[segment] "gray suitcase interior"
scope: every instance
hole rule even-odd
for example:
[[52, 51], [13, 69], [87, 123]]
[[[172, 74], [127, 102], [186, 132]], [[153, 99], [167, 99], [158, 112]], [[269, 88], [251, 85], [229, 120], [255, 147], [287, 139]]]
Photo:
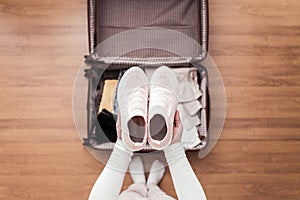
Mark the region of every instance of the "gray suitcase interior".
[[[189, 67], [196, 66], [198, 69], [198, 79], [199, 87], [203, 94], [200, 100], [203, 107], [199, 114], [201, 121], [200, 139], [203, 142], [191, 150], [201, 149], [205, 147], [209, 141], [208, 125], [209, 123], [209, 108], [208, 75], [206, 69], [199, 64], [205, 57], [207, 53], [208, 43], [208, 0], [142, 0], [88, 0], [88, 21], [89, 45], [90, 55], [86, 56], [85, 63], [90, 67], [86, 75], [89, 80], [87, 108], [87, 137], [84, 141], [84, 144], [94, 149], [112, 149], [114, 144], [105, 140], [100, 140], [96, 137], [95, 128], [97, 125], [97, 112], [101, 103], [104, 81], [108, 79], [117, 79], [120, 70], [138, 65], [144, 67], [148, 66], [155, 67], [166, 65], [172, 67]], [[151, 42], [168, 46], [170, 42], [176, 42], [177, 45], [182, 46], [187, 45], [182, 41], [172, 41], [172, 39], [165, 41], [160, 36], [160, 28], [175, 31], [181, 33], [195, 41], [201, 45], [196, 54], [188, 59], [173, 52], [160, 49], [146, 48], [139, 49], [120, 55], [118, 50], [123, 48], [130, 49], [130, 45], [134, 45], [138, 42], [141, 47], [145, 38]], [[122, 42], [116, 44], [108, 42], [106, 46], [98, 48], [97, 45], [105, 43], [111, 38], [116, 37], [120, 34], [142, 28], [141, 34], [137, 34], [134, 41], [126, 42], [126, 48]], [[119, 47], [108, 51], [104, 51], [107, 46]], [[151, 147], [147, 145], [144, 150], [151, 150]], [[108, 56], [110, 58], [118, 57], [116, 62], [114, 58], [107, 61]]]

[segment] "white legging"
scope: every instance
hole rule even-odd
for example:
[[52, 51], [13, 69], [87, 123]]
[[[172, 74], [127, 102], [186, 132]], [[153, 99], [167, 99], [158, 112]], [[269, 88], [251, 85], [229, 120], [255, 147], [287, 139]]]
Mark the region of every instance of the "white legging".
[[128, 189], [122, 192], [118, 198], [118, 200], [175, 200], [175, 199], [165, 193], [156, 185], [154, 185], [152, 184], [147, 187], [148, 186], [144, 183], [138, 182], [140, 183], [135, 183], [131, 185]]
[[[160, 194], [160, 198], [154, 198], [157, 199], [162, 199], [171, 200], [172, 198], [161, 191], [158, 187], [152, 186], [147, 189], [143, 184], [134, 184], [119, 196], [123, 182], [125, 174], [130, 163], [133, 153], [127, 149], [122, 141], [118, 139], [115, 145], [114, 149], [106, 166], [96, 181], [90, 193], [89, 200], [125, 200], [127, 199], [136, 200], [150, 199]], [[165, 156], [168, 163], [176, 192], [179, 200], [206, 200], [206, 197], [202, 187], [199, 182], [190, 165], [185, 154], [185, 151], [180, 143], [176, 143], [171, 145], [164, 150]]]

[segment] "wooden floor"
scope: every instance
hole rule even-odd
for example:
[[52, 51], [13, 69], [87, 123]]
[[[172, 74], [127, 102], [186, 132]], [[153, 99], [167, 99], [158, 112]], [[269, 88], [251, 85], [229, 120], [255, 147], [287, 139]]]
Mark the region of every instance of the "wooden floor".
[[[278, 199], [293, 200], [300, 199], [300, 11], [300, 0], [251, 0], [210, 0], [210, 40], [209, 51], [219, 68], [224, 79], [227, 95], [227, 118], [221, 138], [209, 156], [202, 160], [197, 159], [197, 153], [188, 153], [192, 165], [203, 186], [209, 200], [223, 199], [230, 200], [254, 199], [259, 200], [274, 200]], [[77, 71], [87, 51], [86, 0], [60, 1], [47, 0], [43, 1], [35, 0], [0, 0], [0, 96], [0, 200], [32, 199], [36, 200], [57, 199], [83, 200], [88, 198], [89, 192], [98, 175], [103, 168], [82, 146], [74, 126], [71, 107], [73, 82]], [[163, 190], [175, 197], [175, 192], [168, 172], [161, 184]], [[127, 174], [123, 188], [127, 188], [131, 182], [130, 178]]]

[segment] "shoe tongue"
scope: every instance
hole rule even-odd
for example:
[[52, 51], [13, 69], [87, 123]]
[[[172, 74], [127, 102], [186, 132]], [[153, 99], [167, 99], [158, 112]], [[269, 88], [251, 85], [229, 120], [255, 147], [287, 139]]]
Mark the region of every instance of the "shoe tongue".
[[155, 102], [151, 102], [151, 98], [150, 100], [149, 109], [149, 118], [152, 118], [155, 114], [159, 114], [163, 116], [164, 116], [165, 119], [168, 119], [173, 112], [173, 111], [177, 109], [178, 103], [177, 105], [177, 100], [172, 97], [174, 96], [160, 95], [162, 96], [157, 96], [157, 98], [155, 98]]
[[151, 119], [157, 114], [162, 115], [166, 120], [167, 116], [167, 112], [166, 107], [165, 109], [162, 105], [160, 106], [156, 106], [152, 107], [150, 112], [149, 113], [149, 119]]
[[146, 119], [147, 105], [147, 101], [145, 95], [146, 94], [144, 89], [143, 88], [139, 88], [129, 96], [128, 103], [128, 114], [130, 118], [136, 116], [141, 116], [145, 119]]
[[140, 108], [134, 108], [136, 109], [128, 110], [128, 114], [129, 118], [130, 119], [136, 116], [140, 116], [144, 118], [144, 120], [146, 119], [145, 114], [145, 113], [144, 109]]

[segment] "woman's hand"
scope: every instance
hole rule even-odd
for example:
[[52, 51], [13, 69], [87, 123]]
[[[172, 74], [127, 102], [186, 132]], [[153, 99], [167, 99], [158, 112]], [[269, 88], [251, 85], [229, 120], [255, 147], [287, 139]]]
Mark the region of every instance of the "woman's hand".
[[120, 114], [120, 112], [118, 112], [118, 115], [116, 125], [117, 135], [118, 139], [122, 140], [122, 136], [121, 131], [122, 131], [121, 126], [121, 122], [120, 117], [121, 119]]
[[174, 144], [180, 142], [181, 140], [183, 129], [183, 125], [182, 125], [178, 110], [175, 113], [174, 121], [173, 132], [173, 136], [172, 143], [170, 144]]

